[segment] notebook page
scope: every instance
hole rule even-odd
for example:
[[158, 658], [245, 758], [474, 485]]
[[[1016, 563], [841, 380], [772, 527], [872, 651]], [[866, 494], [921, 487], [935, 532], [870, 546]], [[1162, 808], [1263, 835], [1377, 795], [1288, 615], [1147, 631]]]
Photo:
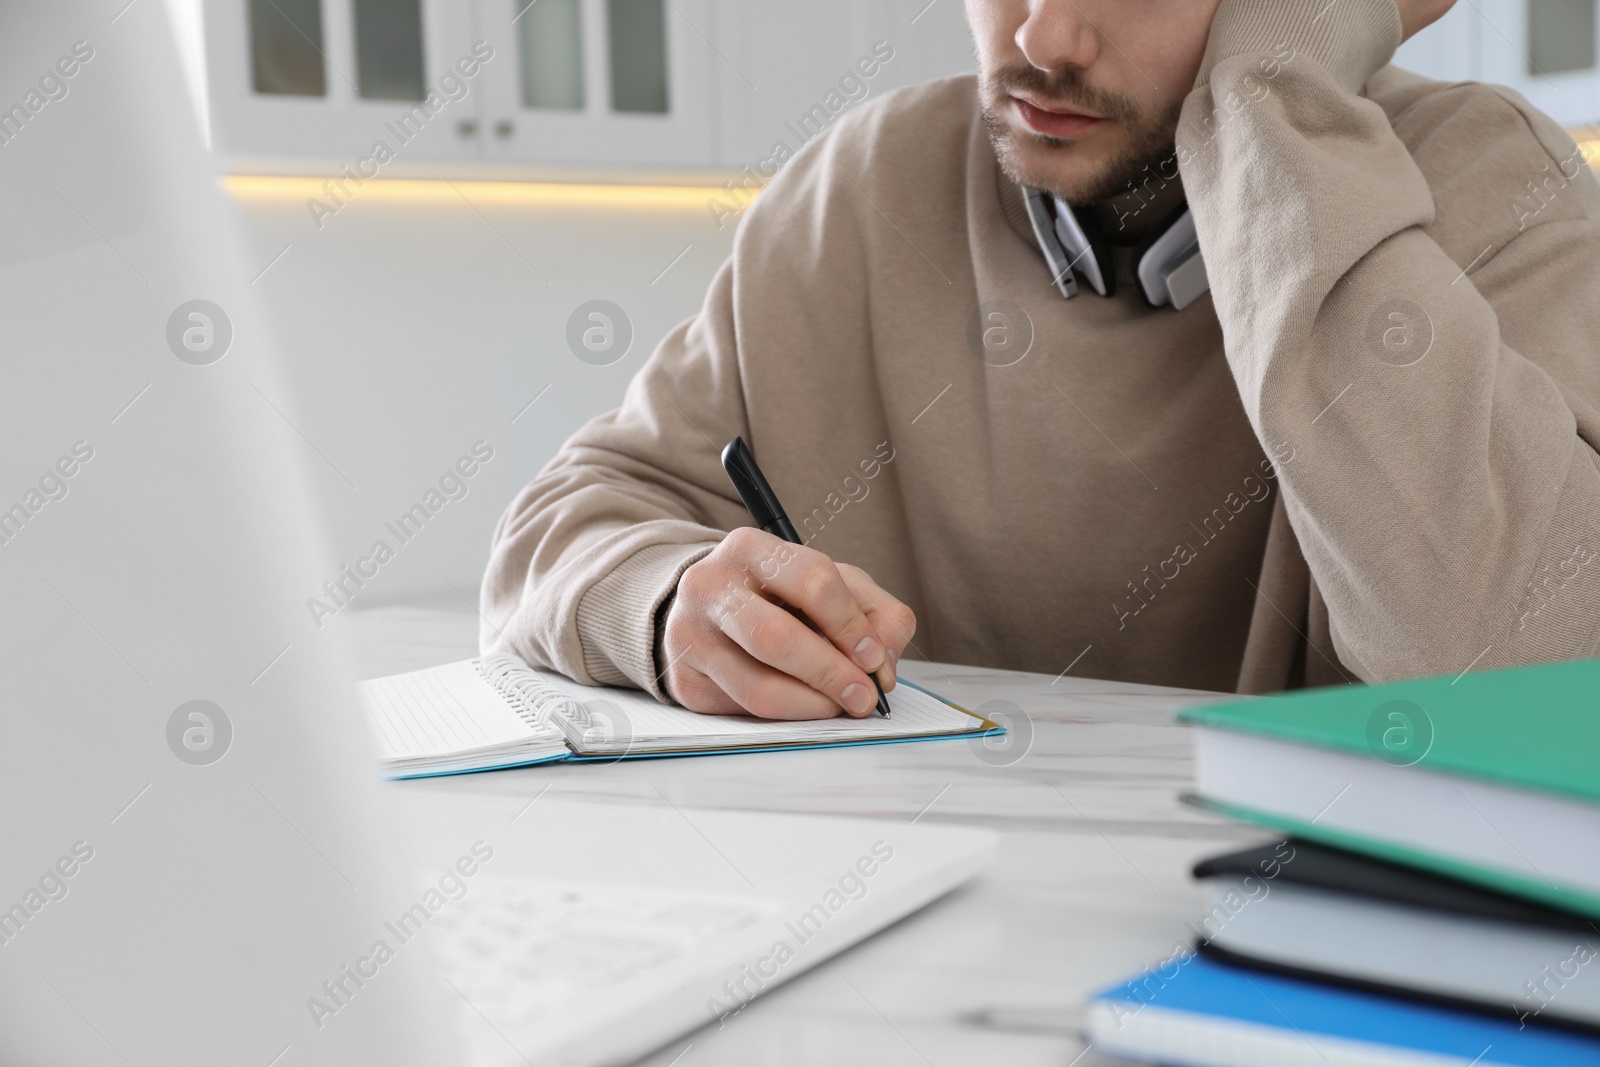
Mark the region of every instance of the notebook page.
[[[869, 740], [975, 731], [982, 721], [924, 692], [903, 683], [887, 696], [893, 715], [887, 720], [875, 714], [860, 720], [841, 715], [831, 719], [793, 722], [745, 716], [704, 715], [659, 703], [639, 691], [606, 687], [590, 689], [548, 672], [536, 672], [550, 685], [563, 687], [574, 699], [551, 716], [560, 720], [569, 739], [582, 748], [612, 742], [637, 749], [643, 744], [656, 748], [706, 748]], [[622, 724], [610, 722], [620, 711]]]
[[386, 760], [409, 760], [490, 748], [535, 738], [542, 732], [529, 725], [481, 678], [468, 660], [431, 669], [375, 679], [361, 683], [362, 698], [378, 737], [380, 755]]

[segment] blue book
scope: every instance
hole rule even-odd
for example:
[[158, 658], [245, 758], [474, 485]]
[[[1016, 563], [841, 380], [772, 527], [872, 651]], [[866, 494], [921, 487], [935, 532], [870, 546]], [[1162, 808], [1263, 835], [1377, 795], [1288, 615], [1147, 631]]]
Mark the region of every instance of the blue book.
[[703, 715], [661, 704], [639, 690], [583, 686], [553, 672], [536, 670], [511, 654], [499, 653], [429, 669], [362, 682], [361, 693], [386, 776], [397, 778], [464, 773], [561, 760], [609, 762], [620, 759], [766, 751], [988, 736], [1004, 733], [1003, 727], [902, 680], [888, 697], [893, 716], [795, 721], [764, 720], [744, 715]]
[[1600, 1067], [1600, 1038], [1533, 1026], [1521, 1027], [1516, 1020], [1466, 1013], [1232, 967], [1190, 952], [1096, 995], [1088, 1005], [1087, 1036], [1097, 1050], [1118, 1057], [1175, 1067], [1468, 1067]]

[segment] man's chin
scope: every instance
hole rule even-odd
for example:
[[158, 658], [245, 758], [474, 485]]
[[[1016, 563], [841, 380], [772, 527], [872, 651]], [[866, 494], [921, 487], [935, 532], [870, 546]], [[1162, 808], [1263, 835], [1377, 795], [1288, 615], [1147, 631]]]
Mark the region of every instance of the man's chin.
[[1104, 170], [1085, 158], [1075, 145], [1043, 151], [1030, 147], [1000, 154], [1002, 169], [1011, 180], [1021, 185], [1048, 191], [1070, 203], [1080, 204], [1094, 202], [1111, 194], [1107, 191]]
[[1176, 110], [1162, 128], [1146, 130], [1142, 124], [1109, 119], [1077, 138], [1061, 139], [1040, 135], [986, 108], [982, 116], [1003, 173], [1019, 184], [1048, 191], [1073, 204], [1097, 203], [1127, 192], [1155, 172], [1164, 172], [1173, 155], [1172, 134], [1176, 127]]
[[1120, 191], [1122, 168], [1119, 155], [1109, 143], [1110, 130], [1096, 129], [1082, 137], [1066, 140], [1016, 130], [1003, 121], [988, 123], [1000, 167], [1009, 179], [1022, 185], [1046, 190], [1071, 203], [1088, 203], [1107, 198]]

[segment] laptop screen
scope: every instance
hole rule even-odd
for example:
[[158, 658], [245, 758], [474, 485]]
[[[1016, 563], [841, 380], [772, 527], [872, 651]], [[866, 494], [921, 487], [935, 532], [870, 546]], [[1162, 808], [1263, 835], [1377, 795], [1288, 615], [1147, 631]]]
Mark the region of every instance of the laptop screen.
[[389, 858], [372, 753], [334, 634], [305, 625], [304, 593], [328, 571], [300, 470], [310, 456], [251, 288], [247, 250], [204, 156], [162, 2], [7, 5], [0, 13], [0, 288], [0, 639], [6, 730], [0, 756], [6, 847], [0, 851], [0, 1060], [21, 1063], [447, 1063], [432, 997], [446, 991], [419, 949], [378, 952], [385, 921], [409, 902]]

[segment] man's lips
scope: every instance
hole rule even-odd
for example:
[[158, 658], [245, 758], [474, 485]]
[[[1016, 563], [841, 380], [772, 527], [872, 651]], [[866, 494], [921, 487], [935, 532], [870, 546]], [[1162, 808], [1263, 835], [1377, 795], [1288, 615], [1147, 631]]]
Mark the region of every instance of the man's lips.
[[1106, 120], [1099, 117], [1066, 110], [1052, 110], [1041, 107], [1014, 95], [1012, 100], [1023, 121], [1037, 133], [1058, 138], [1071, 138], [1079, 136]]

